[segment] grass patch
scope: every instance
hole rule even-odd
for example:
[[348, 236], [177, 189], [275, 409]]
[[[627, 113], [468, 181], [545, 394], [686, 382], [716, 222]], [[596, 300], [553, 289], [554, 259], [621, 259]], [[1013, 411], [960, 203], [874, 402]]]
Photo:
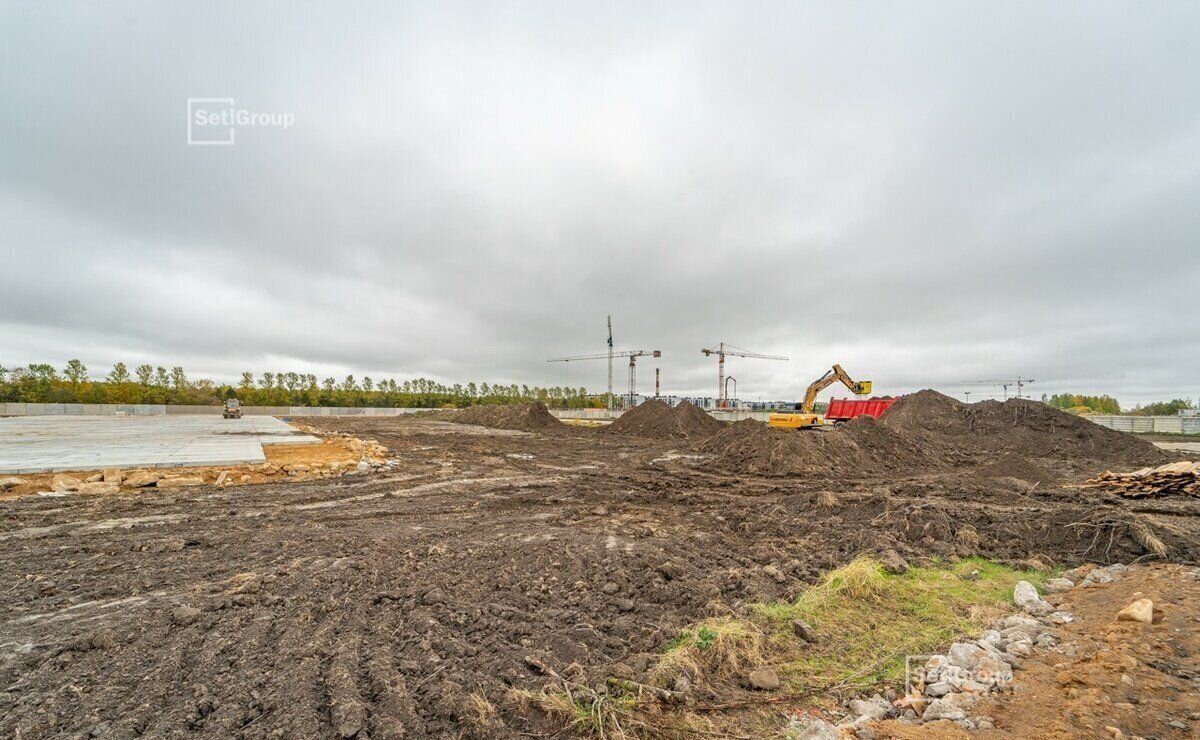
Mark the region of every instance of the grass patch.
[[654, 682], [667, 682], [682, 673], [694, 679], [708, 675], [732, 675], [748, 667], [760, 665], [764, 657], [765, 636], [760, 628], [751, 621], [724, 617], [707, 620], [683, 631], [668, 643], [652, 674]]
[[[753, 605], [753, 611], [769, 636], [770, 652], [783, 659], [778, 666], [782, 676], [796, 687], [824, 687], [850, 683], [866, 685], [903, 678], [904, 656], [935, 652], [962, 635], [978, 632], [993, 618], [1012, 611], [1012, 590], [1018, 580], [1027, 580], [1040, 588], [1050, 573], [1014, 569], [976, 557], [945, 564], [913, 568], [901, 575], [889, 574], [870, 558], [858, 558], [844, 567], [827, 573], [819, 583], [806, 590], [794, 602]], [[821, 638], [815, 645], [802, 644], [792, 633], [791, 621], [799, 618], [808, 622]]]

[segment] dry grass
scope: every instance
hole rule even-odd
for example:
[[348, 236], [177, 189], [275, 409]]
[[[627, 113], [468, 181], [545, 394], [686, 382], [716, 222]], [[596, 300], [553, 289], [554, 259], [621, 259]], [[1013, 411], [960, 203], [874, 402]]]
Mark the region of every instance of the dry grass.
[[659, 684], [671, 681], [681, 673], [693, 679], [731, 676], [764, 663], [765, 635], [753, 622], [726, 617], [720, 617], [707, 620], [681, 632], [667, 647], [651, 674], [652, 681]]
[[1141, 518], [1137, 518], [1130, 524], [1130, 533], [1134, 540], [1149, 553], [1157, 557], [1164, 557], [1168, 551], [1166, 545], [1155, 534], [1152, 528]]
[[838, 504], [838, 500], [835, 494], [829, 491], [823, 491], [818, 493], [815, 499], [815, 506], [822, 509], [835, 508]]

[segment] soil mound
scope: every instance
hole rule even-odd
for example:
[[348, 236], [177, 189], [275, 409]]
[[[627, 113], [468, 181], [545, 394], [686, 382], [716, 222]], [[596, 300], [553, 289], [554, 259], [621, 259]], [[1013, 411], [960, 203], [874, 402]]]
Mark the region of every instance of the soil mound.
[[1009, 453], [975, 471], [980, 478], [999, 478], [1010, 477], [1046, 486], [1059, 485], [1062, 481], [1056, 474], [1018, 455]]
[[500, 429], [537, 432], [552, 431], [564, 428], [564, 424], [550, 414], [544, 403], [536, 401], [526, 403], [506, 405], [477, 405], [446, 413], [441, 418], [446, 421], [458, 423], [479, 425]]
[[932, 390], [925, 390], [901, 398], [884, 413], [880, 420], [881, 425], [901, 436], [918, 443], [931, 452], [954, 458], [956, 453], [972, 456], [1011, 453], [1024, 458], [1067, 461], [1090, 460], [1112, 465], [1145, 465], [1166, 463], [1171, 457], [1151, 444], [1128, 434], [1109, 429], [1041, 403], [1024, 399], [1011, 399], [1003, 402], [991, 400], [966, 404]]
[[913, 444], [883, 427], [870, 417], [860, 417], [847, 424], [844, 428], [826, 431], [777, 429], [755, 420], [744, 420], [731, 425], [698, 446], [699, 451], [714, 456], [717, 467], [753, 475], [774, 476], [834, 475], [852, 477], [858, 474], [875, 474], [908, 469], [937, 467], [938, 463]]
[[701, 409], [685, 401], [673, 408], [664, 402], [653, 398], [624, 413], [604, 431], [651, 438], [700, 438], [709, 437], [720, 432], [726, 426]]

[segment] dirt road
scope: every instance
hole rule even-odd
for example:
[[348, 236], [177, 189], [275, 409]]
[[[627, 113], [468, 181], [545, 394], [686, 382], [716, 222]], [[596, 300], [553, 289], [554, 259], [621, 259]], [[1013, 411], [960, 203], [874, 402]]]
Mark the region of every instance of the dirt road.
[[[857, 553], [893, 548], [910, 557], [972, 555], [1067, 564], [1136, 560], [1146, 552], [1128, 530], [1135, 517], [1148, 518], [1174, 561], [1196, 562], [1200, 547], [1196, 500], [1129, 501], [1006, 477], [982, 477], [962, 465], [920, 475], [757, 477], [721, 473], [684, 440], [649, 440], [576, 427], [533, 434], [404, 418], [313, 421], [383, 443], [397, 462], [387, 473], [221, 489], [206, 487], [143, 495], [17, 499], [0, 504], [0, 737], [54, 737], [514, 737], [559, 729], [537, 714], [519, 711], [507, 698], [507, 689], [542, 683], [528, 656], [568, 676], [601, 677], [616, 663], [636, 669], [684, 624], [750, 600], [782, 599]], [[958, 536], [969, 524], [978, 537]]]

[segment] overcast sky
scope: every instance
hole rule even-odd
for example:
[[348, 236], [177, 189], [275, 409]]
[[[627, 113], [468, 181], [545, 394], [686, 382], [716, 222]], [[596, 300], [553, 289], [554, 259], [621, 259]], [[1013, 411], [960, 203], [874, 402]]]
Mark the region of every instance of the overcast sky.
[[[834, 361], [892, 394], [927, 387], [962, 392], [966, 381], [1033, 376], [1032, 392], [1110, 392], [1125, 404], [1200, 394], [1200, 210], [1200, 7], [1193, 3], [524, 3], [231, 3], [0, 2], [0, 365], [81, 358], [99, 377], [117, 360], [184, 366], [192, 375], [234, 380], [243, 369], [579, 386], [602, 391], [605, 363], [546, 364], [548, 356], [605, 350], [605, 314], [612, 313], [618, 347], [663, 350], [640, 366], [645, 391], [661, 366], [665, 391], [714, 395], [717, 364], [699, 351], [722, 341], [791, 360], [729, 360], [744, 399], [793, 397]], [[238, 127], [233, 146], [188, 146], [188, 98], [233, 98], [237, 109], [294, 116], [289, 127]]]

